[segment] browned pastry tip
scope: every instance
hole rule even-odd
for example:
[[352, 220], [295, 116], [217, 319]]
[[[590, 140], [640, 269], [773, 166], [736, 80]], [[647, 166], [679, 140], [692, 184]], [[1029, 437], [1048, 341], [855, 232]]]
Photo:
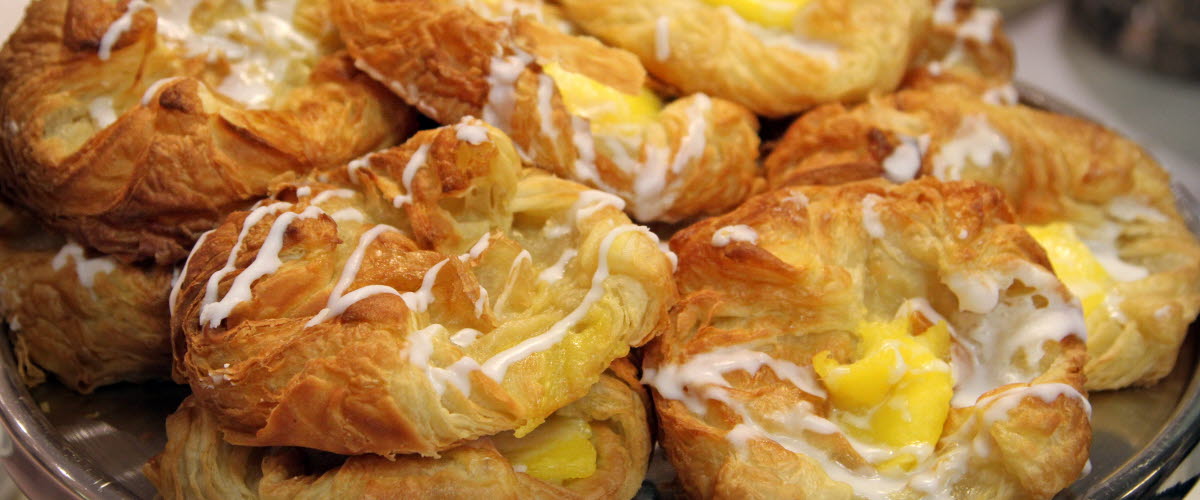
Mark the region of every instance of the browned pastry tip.
[[[415, 127], [414, 115], [392, 95], [355, 69], [347, 55], [337, 53], [310, 19], [326, 9], [324, 2], [307, 2], [295, 10], [293, 18], [277, 20], [306, 42], [286, 50], [252, 38], [239, 48], [251, 54], [236, 62], [221, 49], [208, 47], [197, 56], [180, 44], [207, 43], [191, 30], [212, 29], [213, 16], [232, 16], [242, 4], [230, 1], [202, 5], [182, 18], [191, 37], [186, 43], [170, 37], [180, 5], [134, 2], [112, 4], [88, 0], [54, 0], [31, 3], [22, 22], [0, 51], [0, 195], [83, 244], [128, 262], [147, 260], [169, 265], [184, 257], [198, 234], [214, 226], [227, 212], [247, 206], [280, 177], [336, 165], [404, 138]], [[269, 80], [254, 80], [256, 64], [281, 64], [287, 67]]]
[[[293, 448], [256, 448], [231, 445], [222, 440], [218, 420], [191, 397], [167, 421], [168, 442], [165, 450], [149, 462], [143, 469], [165, 499], [188, 498], [386, 498], [401, 495], [412, 498], [600, 498], [632, 498], [642, 483], [651, 447], [645, 392], [632, 376], [634, 367], [624, 360], [617, 360], [583, 398], [556, 412], [556, 418], [586, 421], [590, 434], [589, 442], [595, 451], [595, 470], [585, 477], [563, 480], [539, 479], [534, 471], [521, 472], [504, 443], [521, 442], [507, 437], [477, 439], [443, 452], [436, 458], [406, 455], [390, 460], [376, 455], [340, 456]], [[541, 446], [548, 448], [555, 444], [549, 441]]]

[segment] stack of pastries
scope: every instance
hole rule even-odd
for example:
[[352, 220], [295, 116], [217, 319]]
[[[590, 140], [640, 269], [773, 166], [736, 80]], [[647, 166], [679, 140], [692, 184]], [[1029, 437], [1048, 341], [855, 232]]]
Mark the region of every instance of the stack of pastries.
[[[110, 383], [170, 379], [192, 390], [166, 424], [167, 447], [143, 469], [164, 498], [484, 497], [630, 498], [640, 493], [654, 447], [664, 449], [680, 494], [698, 498], [1049, 498], [1087, 475], [1091, 430], [1088, 392], [1152, 385], [1169, 373], [1200, 303], [1200, 246], [1176, 209], [1168, 176], [1140, 147], [1097, 125], [1022, 106], [1012, 84], [1012, 53], [996, 12], [956, 0], [123, 0], [37, 0], [0, 52], [0, 303], [22, 379], [32, 386], [51, 376], [83, 394]], [[791, 121], [782, 135], [758, 122]]]

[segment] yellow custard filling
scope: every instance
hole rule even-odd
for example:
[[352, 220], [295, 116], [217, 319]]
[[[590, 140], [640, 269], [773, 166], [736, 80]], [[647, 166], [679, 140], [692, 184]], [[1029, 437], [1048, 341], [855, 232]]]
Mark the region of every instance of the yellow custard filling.
[[644, 87], [638, 95], [627, 94], [581, 74], [568, 71], [554, 63], [543, 64], [543, 71], [553, 79], [561, 94], [565, 105], [570, 113], [590, 120], [593, 126], [602, 129], [609, 129], [632, 125], [641, 125], [653, 121], [662, 108], [663, 102], [654, 94]]
[[810, 0], [703, 0], [708, 4], [715, 6], [722, 6], [729, 7], [746, 20], [763, 26], [777, 28], [791, 28], [794, 19], [807, 4]]
[[856, 360], [843, 364], [834, 359], [828, 351], [819, 353], [813, 360], [814, 369], [826, 387], [832, 407], [831, 420], [841, 426], [850, 437], [871, 445], [899, 450], [893, 457], [875, 465], [885, 470], [899, 468], [911, 470], [921, 458], [911, 452], [922, 447], [931, 451], [940, 436], [948, 414], [953, 391], [953, 379], [948, 363], [951, 340], [947, 323], [941, 322], [916, 332], [913, 317], [903, 316], [888, 322], [862, 322], [859, 327], [861, 337]]
[[1057, 276], [1081, 301], [1085, 317], [1094, 309], [1102, 305], [1104, 300], [1106, 291], [1114, 284], [1114, 280], [1094, 254], [1078, 236], [1073, 227], [1066, 223], [1053, 223], [1040, 226], [1029, 226], [1025, 228], [1045, 250]]
[[493, 437], [493, 442], [499, 451], [518, 469], [538, 479], [559, 483], [565, 480], [589, 477], [596, 472], [597, 452], [591, 441], [592, 433], [590, 425], [584, 419], [553, 416], [524, 437], [516, 438], [510, 432]]

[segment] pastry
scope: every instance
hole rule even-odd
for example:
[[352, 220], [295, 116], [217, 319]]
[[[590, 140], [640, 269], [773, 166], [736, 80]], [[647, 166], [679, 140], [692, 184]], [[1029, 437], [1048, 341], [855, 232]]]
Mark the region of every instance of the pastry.
[[643, 389], [637, 382], [634, 366], [620, 359], [583, 398], [561, 409], [530, 434], [518, 440], [509, 432], [469, 441], [441, 453], [439, 457], [401, 456], [391, 460], [375, 455], [344, 456], [316, 453], [294, 448], [256, 448], [230, 445], [221, 440], [218, 419], [190, 398], [167, 421], [168, 442], [165, 450], [144, 468], [165, 499], [206, 498], [384, 498], [402, 495], [406, 498], [632, 498], [641, 484], [651, 446]]
[[293, 4], [272, 0], [258, 4], [235, 1], [127, 0], [116, 4], [101, 0], [47, 0], [32, 3], [19, 26], [0, 51], [0, 195], [82, 244], [127, 261], [149, 260], [169, 265], [184, 257], [197, 236], [220, 221], [228, 212], [248, 206], [281, 177], [324, 167], [332, 167], [403, 138], [415, 124], [412, 113], [388, 92], [354, 68], [346, 54], [338, 54], [336, 32], [327, 25], [328, 7], [322, 0], [306, 0]]
[[929, 0], [675, 0], [648, 2], [634, 0], [563, 0], [567, 15], [587, 32], [611, 44], [632, 51], [653, 75], [686, 92], [702, 92], [742, 104], [757, 114], [776, 117], [794, 114], [826, 102], [856, 102], [871, 94], [888, 92], [896, 88], [930, 28], [931, 5]]
[[676, 307], [676, 325], [652, 343], [645, 354], [643, 381], [652, 386], [665, 449], [687, 494], [697, 498], [1049, 498], [1073, 482], [1085, 467], [1090, 441], [1090, 407], [1083, 392], [1084, 324], [1078, 303], [1052, 273], [1044, 252], [1018, 224], [1000, 192], [983, 184], [922, 179], [894, 187], [883, 181], [786, 188], [752, 198], [732, 213], [703, 221], [676, 234], [670, 242], [679, 259], [677, 282], [684, 299]]
[[[452, 124], [467, 116], [478, 116], [509, 134], [526, 161], [559, 175], [617, 195], [626, 201], [631, 214], [640, 221], [677, 221], [699, 215], [721, 213], [737, 205], [759, 186], [756, 163], [759, 142], [756, 117], [739, 105], [698, 93], [667, 103], [648, 88], [644, 70], [633, 54], [602, 45], [594, 39], [572, 35], [537, 10], [488, 7], [505, 3], [480, 1], [463, 4], [431, 0], [334, 0], [334, 18], [357, 65], [440, 124]], [[541, 5], [533, 1], [518, 5]]]
[[947, 180], [969, 179], [990, 183], [1004, 191], [1018, 218], [1045, 245], [1057, 272], [1083, 302], [1089, 331], [1087, 377], [1090, 391], [1156, 383], [1170, 372], [1188, 328], [1200, 309], [1200, 247], [1176, 209], [1167, 173], [1139, 146], [1098, 125], [1017, 105], [1006, 105], [978, 98], [974, 89], [944, 85], [925, 91], [907, 91], [848, 110], [837, 105], [816, 110], [795, 122], [766, 163], [772, 185], [826, 183], [881, 176], [900, 183], [916, 176], [932, 176]]
[[930, 29], [922, 48], [911, 61], [902, 88], [925, 88], [936, 85], [951, 83], [972, 87], [980, 94], [988, 94], [990, 99], [1014, 104], [1017, 96], [1011, 85], [1014, 69], [1013, 48], [1003, 30], [1000, 12], [993, 8], [977, 7], [973, 1], [948, 0], [935, 0]]
[[30, 386], [41, 384], [49, 371], [68, 387], [85, 394], [100, 386], [118, 382], [168, 378], [171, 360], [167, 298], [172, 276], [171, 269], [128, 265], [108, 257], [95, 255], [74, 243], [40, 229], [26, 218], [4, 208], [0, 212], [6, 215], [0, 239], [0, 316], [7, 324], [20, 377]]
[[213, 412], [230, 443], [251, 446], [299, 446], [346, 454], [375, 453], [389, 457], [410, 452], [430, 456], [469, 440], [511, 429], [523, 436], [559, 408], [584, 395], [608, 365], [662, 330], [675, 295], [671, 262], [648, 229], [629, 223], [619, 198], [534, 170], [523, 170], [512, 142], [499, 131], [475, 120], [419, 133], [403, 146], [377, 153], [318, 179], [285, 187], [251, 211], [235, 213], [196, 246], [185, 266], [172, 320], [177, 375], [191, 385], [198, 404]]

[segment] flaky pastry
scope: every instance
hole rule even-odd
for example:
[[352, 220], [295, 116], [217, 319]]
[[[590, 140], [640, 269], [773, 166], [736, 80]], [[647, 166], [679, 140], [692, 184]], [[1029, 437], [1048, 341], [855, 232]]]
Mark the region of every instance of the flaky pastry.
[[437, 122], [450, 125], [467, 116], [478, 116], [509, 134], [528, 163], [622, 197], [637, 220], [672, 222], [702, 214], [722, 213], [737, 205], [759, 185], [756, 163], [759, 142], [756, 117], [739, 105], [702, 94], [690, 95], [663, 105], [660, 97], [646, 87], [645, 71], [632, 54], [560, 31], [557, 23], [535, 8], [541, 2], [523, 2], [526, 8], [506, 10], [482, 0], [466, 4], [435, 0], [334, 0], [334, 19], [358, 65]]
[[259, 5], [237, 1], [129, 0], [116, 4], [102, 0], [49, 0], [34, 2], [0, 54], [0, 194], [81, 243], [128, 261], [148, 259], [167, 265], [184, 257], [198, 234], [216, 225], [228, 212], [247, 206], [282, 175], [337, 165], [402, 139], [415, 124], [412, 113], [398, 99], [354, 68], [346, 55], [333, 53], [339, 41], [328, 23], [328, 5], [322, 0], [269, 0]]
[[1088, 389], [1095, 390], [1153, 384], [1171, 371], [1188, 327], [1200, 308], [1200, 247], [1176, 209], [1167, 174], [1141, 147], [1098, 125], [1025, 107], [980, 99], [973, 90], [954, 86], [939, 86], [928, 91], [907, 91], [848, 110], [836, 105], [816, 110], [797, 121], [766, 162], [772, 185], [843, 182], [847, 180], [883, 176], [900, 183], [917, 175], [983, 181], [999, 187], [1007, 196], [1019, 218], [1047, 248], [1057, 271], [1083, 302], [1089, 331]]
[[419, 133], [403, 146], [377, 153], [325, 177], [329, 181], [288, 187], [250, 212], [239, 212], [201, 239], [185, 265], [172, 322], [177, 372], [190, 383], [199, 404], [214, 412], [230, 443], [257, 446], [302, 446], [338, 453], [418, 453], [427, 457], [471, 439], [513, 429], [523, 436], [556, 410], [585, 394], [611, 362], [654, 336], [664, 325], [675, 294], [671, 263], [647, 228], [630, 224], [619, 198], [534, 170], [524, 170], [509, 138], [477, 120]]
[[1014, 60], [1012, 45], [1003, 31], [1001, 14], [997, 9], [980, 7], [970, 0], [935, 0], [931, 26], [921, 50], [911, 61], [902, 88], [925, 88], [950, 82], [975, 88], [978, 93], [991, 95], [988, 99], [1016, 101], [1016, 92], [1011, 88]]
[[676, 234], [670, 242], [680, 261], [676, 280], [684, 297], [676, 309], [676, 326], [650, 344], [644, 362], [644, 381], [653, 387], [664, 446], [685, 490], [696, 498], [1048, 498], [1073, 482], [1084, 468], [1090, 442], [1090, 407], [1083, 393], [1084, 326], [1079, 304], [1051, 272], [1044, 252], [1018, 224], [999, 191], [982, 184], [924, 179], [895, 187], [879, 181], [834, 186], [789, 187], [755, 197], [732, 213], [700, 222]]
[[49, 371], [70, 388], [87, 394], [97, 387], [117, 382], [168, 378], [171, 360], [167, 298], [172, 276], [171, 269], [128, 265], [107, 257], [93, 255], [74, 242], [65, 242], [6, 208], [0, 208], [5, 220], [0, 247], [0, 318], [7, 322], [20, 376], [30, 386], [41, 384]]
[[[524, 438], [512, 439], [511, 433], [473, 440], [441, 453], [440, 458], [401, 456], [391, 460], [375, 455], [343, 456], [310, 453], [294, 448], [255, 448], [230, 445], [222, 440], [217, 419], [190, 398], [167, 420], [167, 448], [144, 468], [165, 499], [206, 498], [427, 498], [556, 498], [633, 498], [644, 476], [651, 445], [643, 390], [637, 381], [634, 366], [620, 359], [583, 398], [557, 411], [544, 429], [540, 428]], [[583, 429], [583, 436], [565, 436], [549, 426], [563, 423]]]
[[930, 28], [931, 7], [930, 0], [672, 0], [648, 2], [636, 0], [563, 0], [569, 18], [608, 43], [634, 52], [653, 75], [686, 92], [702, 92], [741, 104], [761, 115], [777, 117], [794, 114], [827, 102], [858, 102], [871, 94], [889, 92], [896, 88]]

